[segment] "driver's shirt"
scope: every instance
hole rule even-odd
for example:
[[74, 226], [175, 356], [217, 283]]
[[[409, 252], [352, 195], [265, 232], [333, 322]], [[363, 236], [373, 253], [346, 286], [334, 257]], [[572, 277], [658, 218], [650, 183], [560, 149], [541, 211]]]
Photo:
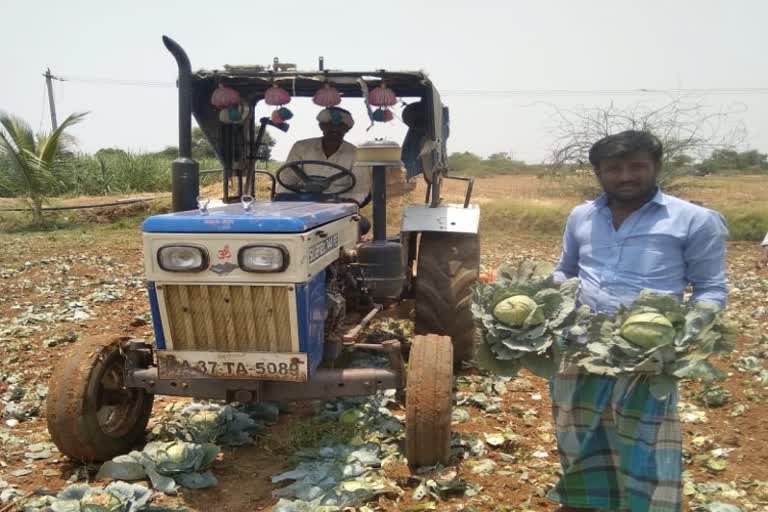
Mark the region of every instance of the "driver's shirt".
[[[349, 191], [339, 196], [352, 199], [360, 203], [365, 199], [371, 190], [371, 179], [369, 167], [355, 168], [354, 164], [356, 160], [356, 146], [343, 140], [339, 149], [328, 158], [325, 154], [322, 147], [322, 137], [317, 137], [298, 141], [294, 144], [289, 153], [286, 162], [305, 160], [323, 161], [335, 164], [352, 171], [356, 179], [356, 185]], [[306, 164], [303, 169], [307, 174], [314, 175], [331, 176], [338, 173], [338, 169], [318, 165]], [[282, 187], [278, 182], [277, 187], [278, 192], [292, 192]]]

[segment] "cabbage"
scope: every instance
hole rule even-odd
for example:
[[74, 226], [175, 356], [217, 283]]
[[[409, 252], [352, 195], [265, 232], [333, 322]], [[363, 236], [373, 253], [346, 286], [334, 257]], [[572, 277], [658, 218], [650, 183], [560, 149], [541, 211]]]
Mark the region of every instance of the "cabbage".
[[[243, 411], [242, 407], [236, 408], [231, 405], [212, 403], [195, 402], [185, 406], [173, 421], [165, 424], [166, 431], [171, 434], [190, 442], [199, 443], [213, 443], [223, 446], [240, 446], [252, 443], [253, 437], [265, 427], [261, 414], [255, 414], [251, 415]], [[265, 406], [269, 404], [261, 404]]]
[[[530, 314], [537, 306], [536, 301], [525, 295], [514, 295], [499, 302], [493, 309], [493, 316], [499, 321], [507, 325], [515, 327], [521, 327]], [[543, 323], [544, 319], [542, 318], [536, 321], [535, 325]]]
[[99, 494], [95, 493], [83, 498], [80, 502], [80, 512], [112, 512], [123, 509], [121, 500], [116, 497], [109, 494]]
[[197, 444], [178, 440], [167, 442], [156, 441], [148, 443], [141, 452], [134, 451], [127, 455], [119, 456], [103, 465], [97, 475], [97, 479], [108, 478], [119, 478], [128, 479], [128, 470], [132, 472], [131, 479], [149, 478], [154, 488], [166, 494], [175, 494], [179, 486], [198, 489], [217, 485], [217, 480], [207, 469], [216, 458], [220, 450], [218, 446], [209, 443]]
[[341, 414], [338, 419], [341, 424], [349, 425], [353, 425], [357, 424], [363, 420], [364, 416], [363, 411], [356, 409], [348, 409]]
[[675, 336], [675, 330], [671, 322], [663, 315], [659, 313], [648, 312], [633, 315], [626, 319], [621, 326], [620, 331], [620, 335], [627, 340], [646, 349], [652, 349], [652, 348], [672, 343]]
[[219, 419], [219, 415], [218, 411], [211, 411], [205, 410], [194, 414], [189, 418], [189, 422], [199, 428], [214, 428], [218, 425]]
[[163, 451], [158, 451], [157, 462], [174, 465], [176, 466], [181, 465], [187, 460], [187, 446], [182, 443], [174, 443], [165, 450]]
[[201, 471], [213, 462], [219, 452], [219, 448], [215, 445], [205, 443], [201, 444], [189, 443], [178, 440], [169, 442], [153, 442], [146, 445], [143, 454], [155, 464], [155, 469], [161, 474], [170, 476], [176, 474]]
[[479, 367], [494, 374], [505, 376], [514, 376], [524, 367], [536, 374], [544, 377], [551, 376], [555, 369], [554, 355], [551, 349], [554, 341], [576, 316], [576, 296], [579, 279], [571, 279], [559, 286], [554, 283], [551, 276], [555, 268], [550, 264], [525, 260], [515, 270], [504, 264], [497, 269], [495, 282], [489, 283], [478, 283], [474, 289], [472, 311], [481, 335], [475, 359]]
[[[55, 496], [48, 496], [50, 507], [45, 508], [46, 511], [65, 512], [137, 512], [151, 509], [148, 504], [153, 494], [146, 486], [114, 481], [104, 487], [92, 487], [87, 484], [74, 484], [63, 489]], [[38, 510], [38, 508], [28, 506], [23, 510]]]
[[675, 389], [676, 381], [683, 378], [696, 379], [707, 383], [724, 378], [725, 374], [707, 361], [712, 354], [730, 352], [734, 347], [735, 331], [732, 325], [724, 319], [719, 307], [714, 303], [698, 302], [691, 304], [680, 304], [676, 296], [643, 290], [633, 304], [620, 307], [615, 316], [595, 315], [591, 320], [584, 344], [573, 344], [572, 360], [589, 373], [612, 376], [632, 374], [640, 374], [648, 376], [652, 392], [656, 398], [663, 399]]

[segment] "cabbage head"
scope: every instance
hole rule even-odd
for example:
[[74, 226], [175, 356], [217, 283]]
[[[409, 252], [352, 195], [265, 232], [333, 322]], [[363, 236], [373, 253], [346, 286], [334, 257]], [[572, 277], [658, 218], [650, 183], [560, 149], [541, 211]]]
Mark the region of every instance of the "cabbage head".
[[359, 423], [364, 417], [364, 412], [358, 409], [348, 409], [341, 414], [338, 419], [341, 424], [348, 425], [354, 425]]
[[155, 470], [162, 475], [170, 476], [182, 473], [198, 472], [203, 470], [214, 461], [220, 449], [215, 445], [207, 443], [201, 444], [189, 443], [178, 440], [170, 442], [157, 442], [148, 444], [143, 453], [155, 466]]
[[187, 457], [187, 445], [180, 443], [174, 443], [168, 447], [166, 451], [164, 452], [166, 456], [165, 461], [175, 464], [181, 465], [186, 461]]
[[93, 493], [83, 498], [80, 502], [80, 510], [83, 512], [111, 512], [122, 509], [122, 503], [120, 499], [110, 494]]
[[[537, 307], [537, 303], [531, 298], [525, 295], [515, 295], [502, 300], [493, 308], [493, 316], [500, 322], [513, 327], [521, 327], [532, 311]], [[541, 320], [532, 324], [536, 325], [544, 322], [543, 317]]]
[[662, 314], [651, 312], [634, 314], [627, 318], [620, 327], [620, 335], [626, 340], [647, 350], [660, 346], [669, 344], [673, 342], [676, 332], [671, 322]]
[[209, 411], [205, 410], [196, 413], [190, 417], [189, 421], [193, 424], [202, 428], [214, 428], [218, 425], [219, 419], [219, 415], [218, 411]]
[[208, 410], [203, 410], [195, 413], [188, 418], [186, 427], [191, 439], [195, 442], [214, 442], [226, 432], [227, 428], [224, 424], [225, 417], [223, 413], [223, 409], [218, 411]]

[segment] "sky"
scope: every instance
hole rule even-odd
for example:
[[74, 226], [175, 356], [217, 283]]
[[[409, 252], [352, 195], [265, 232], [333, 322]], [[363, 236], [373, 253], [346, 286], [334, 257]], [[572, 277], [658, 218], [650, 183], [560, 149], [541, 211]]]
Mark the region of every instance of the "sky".
[[[290, 2], [167, 0], [117, 2], [76, 0], [0, 1], [0, 16], [4, 21], [0, 37], [0, 109], [24, 118], [36, 131], [51, 129], [42, 73], [46, 70], [71, 80], [53, 84], [59, 122], [72, 112], [90, 112], [86, 120], [72, 129], [82, 151], [93, 152], [105, 146], [153, 152], [177, 143], [176, 64], [160, 40], [166, 34], [184, 46], [194, 68], [220, 68], [225, 64], [270, 64], [274, 56], [303, 68], [315, 68], [322, 54], [327, 68], [344, 69], [426, 70], [452, 111], [449, 151], [470, 151], [484, 156], [507, 151], [516, 159], [537, 162], [547, 159], [558, 131], [555, 112], [609, 105], [661, 105], [674, 95], [705, 105], [707, 109], [731, 112], [727, 123], [742, 124], [747, 133], [741, 146], [768, 152], [768, 66], [763, 65], [768, 42], [768, 3], [763, 0], [609, 0], [384, 1], [380, 2], [295, 0]], [[288, 134], [276, 133], [275, 157], [284, 158], [294, 140], [319, 134], [314, 117], [318, 108], [305, 99], [290, 104], [296, 115]], [[358, 123], [346, 139], [356, 144], [379, 136], [401, 140], [405, 128], [398, 122], [368, 130], [361, 99], [349, 99], [341, 105], [351, 109]], [[643, 88], [668, 91], [664, 94], [625, 93]], [[147, 85], [117, 85], [114, 81], [140, 81]], [[726, 93], [710, 89], [742, 89]], [[269, 113], [263, 105], [256, 115]], [[757, 92], [743, 92], [747, 89], [766, 88]], [[680, 89], [706, 91], [678, 93]]]

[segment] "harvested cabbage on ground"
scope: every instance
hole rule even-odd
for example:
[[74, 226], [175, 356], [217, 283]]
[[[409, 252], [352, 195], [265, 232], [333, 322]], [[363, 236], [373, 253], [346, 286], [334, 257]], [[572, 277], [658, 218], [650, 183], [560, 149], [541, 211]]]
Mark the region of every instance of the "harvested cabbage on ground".
[[194, 489], [211, 487], [217, 484], [217, 480], [208, 468], [216, 458], [220, 451], [218, 446], [208, 443], [198, 444], [178, 440], [169, 442], [152, 442], [147, 444], [142, 451], [133, 451], [129, 454], [116, 457], [111, 461], [104, 462], [95, 479], [110, 478], [114, 480], [134, 481], [149, 478], [154, 488], [166, 494], [173, 495], [177, 493], [179, 486]]
[[539, 376], [551, 376], [555, 370], [555, 358], [551, 348], [555, 339], [563, 334], [563, 328], [589, 313], [576, 309], [576, 298], [579, 282], [575, 277], [557, 286], [552, 279], [554, 268], [551, 264], [526, 260], [515, 270], [506, 265], [499, 266], [493, 283], [478, 283], [474, 289], [472, 311], [480, 329], [481, 336], [475, 359], [481, 368], [501, 376], [515, 376], [523, 366]]
[[573, 343], [569, 345], [575, 352], [572, 359], [581, 367], [591, 373], [612, 376], [634, 373], [646, 374], [650, 380], [652, 393], [659, 398], [665, 397], [674, 389], [675, 381], [682, 378], [696, 379], [707, 383], [724, 378], [725, 374], [706, 361], [713, 354], [732, 351], [735, 340], [735, 330], [723, 317], [717, 304], [703, 302], [681, 305], [674, 296], [655, 293], [645, 289], [630, 307], [620, 307], [615, 317], [596, 315], [591, 321], [585, 344]]
[[242, 446], [252, 443], [256, 435], [263, 431], [267, 424], [276, 422], [279, 414], [279, 407], [274, 403], [240, 404], [236, 406], [209, 401], [199, 401], [186, 404], [179, 409], [179, 404], [171, 404], [169, 412], [174, 413], [162, 420], [152, 432], [160, 438], [177, 438], [194, 443], [212, 443], [222, 446]]
[[51, 495], [36, 497], [26, 501], [20, 510], [27, 512], [142, 512], [152, 510], [159, 512], [171, 512], [171, 509], [151, 507], [149, 503], [152, 497], [152, 491], [144, 486], [122, 482], [113, 482], [104, 487], [92, 487], [87, 484], [77, 484], [67, 487], [55, 495]]

